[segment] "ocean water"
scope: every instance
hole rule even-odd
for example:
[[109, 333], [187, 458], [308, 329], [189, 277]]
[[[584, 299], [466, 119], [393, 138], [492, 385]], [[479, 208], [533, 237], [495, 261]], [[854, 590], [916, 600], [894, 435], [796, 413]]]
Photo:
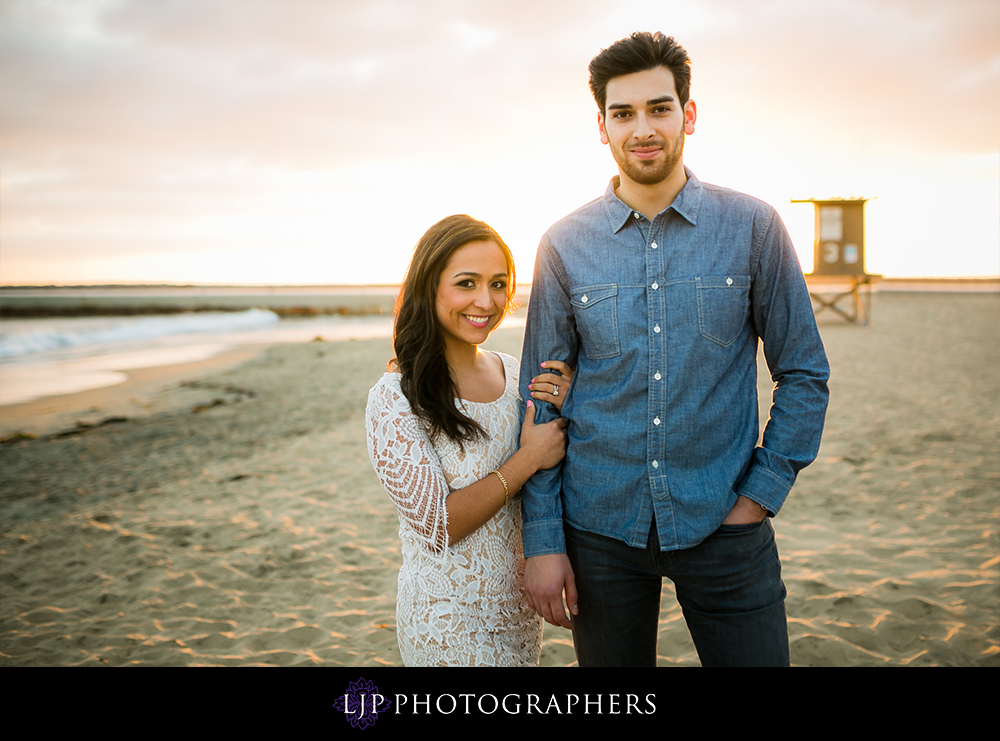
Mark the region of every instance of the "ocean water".
[[82, 317], [0, 320], [0, 405], [14, 404], [54, 395], [70, 393], [122, 383], [127, 379], [126, 371], [139, 368], [194, 362], [210, 358], [238, 345], [309, 341], [317, 337], [330, 341], [392, 336], [392, 316], [326, 316], [303, 319], [282, 319], [272, 312], [260, 308], [239, 312], [201, 312], [156, 316]]
[[124, 317], [86, 317], [0, 320], [0, 359], [7, 360], [53, 352], [137, 343], [148, 343], [172, 336], [229, 333], [261, 329], [275, 324], [281, 320], [275, 313], [265, 310], [251, 309], [247, 311], [230, 313], [216, 312], [193, 313], [156, 316]]

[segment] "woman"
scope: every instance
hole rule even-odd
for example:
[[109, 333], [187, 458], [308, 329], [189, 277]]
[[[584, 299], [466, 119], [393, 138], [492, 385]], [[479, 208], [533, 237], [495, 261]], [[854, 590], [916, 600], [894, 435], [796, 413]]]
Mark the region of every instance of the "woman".
[[[507, 246], [491, 227], [468, 216], [455, 215], [436, 223], [418, 242], [398, 300], [394, 336], [395, 357], [386, 373], [370, 392], [365, 416], [370, 458], [399, 515], [403, 562], [398, 581], [397, 635], [405, 665], [534, 665], [538, 662], [542, 624], [521, 593], [523, 562], [520, 508], [515, 496], [531, 474], [560, 462], [566, 449], [565, 420], [535, 426], [533, 403], [528, 401], [523, 425], [519, 425], [518, 362], [509, 356], [478, 349], [512, 307], [515, 285], [513, 258]], [[532, 397], [561, 404], [572, 376], [566, 364], [546, 362], [545, 366], [566, 375], [544, 374], [534, 380]]]

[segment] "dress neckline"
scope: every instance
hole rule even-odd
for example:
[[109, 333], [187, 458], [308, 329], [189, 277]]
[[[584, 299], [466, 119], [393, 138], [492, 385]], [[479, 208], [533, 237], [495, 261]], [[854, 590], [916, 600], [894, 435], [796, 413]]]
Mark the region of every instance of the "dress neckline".
[[489, 351], [500, 361], [502, 371], [504, 375], [504, 388], [500, 395], [495, 399], [487, 402], [480, 402], [464, 399], [460, 397], [456, 397], [456, 401], [462, 404], [490, 405], [498, 402], [507, 396], [511, 383], [511, 374], [508, 370], [503, 355], [494, 351]]
[[[495, 351], [489, 351], [497, 357], [500, 361], [505, 380], [503, 392], [496, 399], [486, 402], [480, 402], [464, 399], [460, 397], [455, 397], [455, 401], [462, 405], [466, 404], [485, 405], [495, 404], [505, 398], [509, 392], [512, 384], [512, 374], [510, 373], [504, 360], [504, 355]], [[385, 375], [401, 376], [400, 370], [388, 370]]]

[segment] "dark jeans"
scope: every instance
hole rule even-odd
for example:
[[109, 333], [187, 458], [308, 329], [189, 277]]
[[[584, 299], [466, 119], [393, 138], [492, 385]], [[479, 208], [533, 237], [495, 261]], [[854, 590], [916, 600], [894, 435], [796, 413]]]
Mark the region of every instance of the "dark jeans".
[[655, 666], [662, 577], [670, 578], [703, 666], [789, 666], [789, 652], [784, 600], [786, 593], [780, 574], [780, 564], [770, 520], [758, 524], [722, 526], [694, 549], [661, 552], [654, 525], [646, 548], [632, 548], [619, 540], [566, 527], [567, 552], [573, 567], [578, 594], [579, 614], [573, 619], [575, 649], [580, 666]]

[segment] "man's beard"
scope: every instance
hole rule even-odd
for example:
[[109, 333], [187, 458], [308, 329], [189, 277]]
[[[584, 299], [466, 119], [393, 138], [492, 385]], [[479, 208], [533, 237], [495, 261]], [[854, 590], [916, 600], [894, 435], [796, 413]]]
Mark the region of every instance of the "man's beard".
[[[634, 182], [644, 185], [654, 185], [664, 181], [670, 175], [681, 160], [683, 151], [685, 134], [682, 128], [679, 136], [675, 141], [672, 149], [664, 151], [665, 156], [657, 161], [638, 161], [629, 157], [627, 152], [622, 152], [623, 156], [615, 158], [624, 173]], [[644, 145], [647, 146], [657, 146], [662, 143], [658, 141]]]

